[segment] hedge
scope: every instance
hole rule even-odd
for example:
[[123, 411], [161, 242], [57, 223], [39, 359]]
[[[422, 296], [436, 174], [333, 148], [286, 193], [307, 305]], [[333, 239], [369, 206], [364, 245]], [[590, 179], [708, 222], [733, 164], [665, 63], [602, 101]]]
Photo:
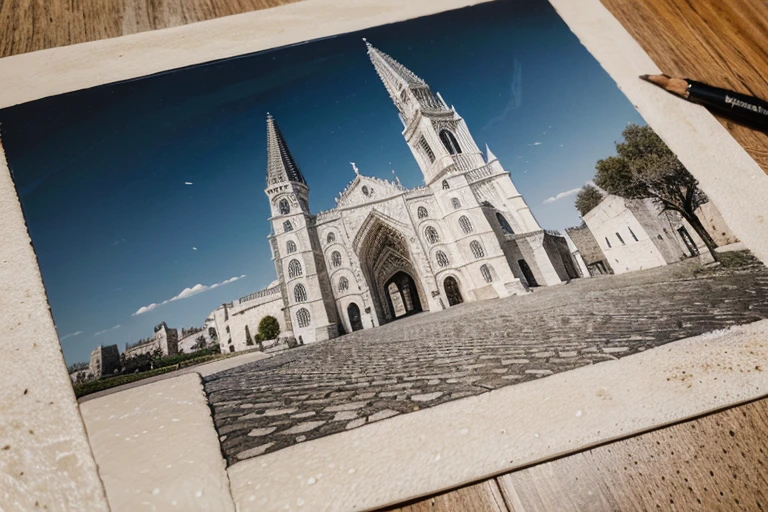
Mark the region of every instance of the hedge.
[[124, 375], [117, 376], [99, 380], [72, 384], [77, 398], [100, 391], [108, 389], [129, 383], [141, 380], [154, 376], [159, 375], [175, 370], [175, 367], [169, 366], [148, 371]]

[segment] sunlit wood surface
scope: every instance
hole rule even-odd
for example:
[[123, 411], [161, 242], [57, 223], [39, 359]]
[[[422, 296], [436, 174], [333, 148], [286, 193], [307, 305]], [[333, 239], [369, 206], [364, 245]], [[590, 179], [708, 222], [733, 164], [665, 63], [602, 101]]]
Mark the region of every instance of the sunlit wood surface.
[[[497, 477], [390, 509], [406, 512], [447, 511], [622, 510], [766, 510], [768, 502], [768, 398]], [[606, 5], [665, 72], [768, 98], [768, 3], [764, 0], [602, 0]], [[0, 57], [173, 26], [280, 5], [296, 0], [0, 0]], [[724, 121], [724, 125], [768, 173], [768, 136]]]

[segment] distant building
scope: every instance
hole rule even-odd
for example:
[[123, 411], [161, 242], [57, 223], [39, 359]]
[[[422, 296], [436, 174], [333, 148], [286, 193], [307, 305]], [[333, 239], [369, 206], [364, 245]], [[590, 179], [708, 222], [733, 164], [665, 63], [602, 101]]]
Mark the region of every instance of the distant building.
[[567, 243], [568, 248], [570, 252], [572, 260], [574, 261], [577, 267], [580, 277], [587, 278], [591, 277], [591, 273], [584, 259], [581, 254], [580, 250], [575, 244], [568, 233], [568, 229], [563, 236]]
[[178, 352], [188, 354], [208, 347], [218, 340], [216, 331], [214, 325], [214, 319], [210, 316], [201, 328], [182, 329], [180, 337], [178, 341]]
[[578, 227], [565, 228], [566, 234], [577, 249], [578, 257], [582, 259], [588, 270], [589, 275], [595, 276], [613, 273], [610, 263], [607, 260], [600, 246], [587, 225], [585, 223]]
[[178, 353], [178, 331], [167, 326], [165, 322], [163, 322], [154, 328], [154, 337], [148, 340], [144, 340], [132, 346], [128, 345], [124, 353], [127, 358], [135, 357], [139, 355], [151, 353], [159, 349], [163, 356], [173, 355]]
[[94, 379], [98, 379], [105, 375], [110, 375], [120, 368], [120, 354], [116, 344], [104, 347], [100, 345], [91, 352], [88, 372]]
[[[651, 199], [631, 200], [608, 194], [596, 207], [582, 217], [613, 270], [617, 274], [666, 265], [707, 251], [706, 247], [701, 239], [686, 221], [676, 212], [664, 211]], [[709, 225], [704, 224], [706, 229], [721, 233], [720, 239], [735, 239], [714, 206], [710, 204], [703, 211]]]

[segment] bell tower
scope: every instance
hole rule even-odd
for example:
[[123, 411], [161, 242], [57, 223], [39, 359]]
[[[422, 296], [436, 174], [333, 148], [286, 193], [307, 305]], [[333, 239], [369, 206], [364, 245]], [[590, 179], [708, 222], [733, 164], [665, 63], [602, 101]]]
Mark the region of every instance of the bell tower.
[[309, 209], [309, 188], [274, 118], [267, 114], [267, 187], [264, 191], [270, 200], [272, 232], [269, 237], [274, 262], [283, 297], [286, 331], [283, 336], [293, 336], [302, 344], [336, 337], [338, 333], [338, 323], [324, 259], [316, 255], [321, 254], [315, 228], [315, 219]]

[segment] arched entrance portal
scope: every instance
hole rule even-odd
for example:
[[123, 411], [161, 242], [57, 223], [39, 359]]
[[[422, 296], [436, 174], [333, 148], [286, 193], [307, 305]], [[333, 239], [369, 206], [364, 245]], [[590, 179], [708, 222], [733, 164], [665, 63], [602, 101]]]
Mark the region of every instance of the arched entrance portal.
[[444, 280], [444, 286], [445, 292], [448, 298], [449, 306], [454, 306], [462, 303], [463, 299], [458, 283], [454, 277], [450, 276]]
[[387, 296], [389, 300], [390, 311], [395, 318], [417, 313], [422, 311], [421, 304], [415, 282], [411, 276], [405, 272], [399, 270], [386, 284]]
[[348, 305], [347, 312], [350, 324], [352, 331], [362, 330], [363, 326], [361, 318], [359, 306], [353, 302]]
[[414, 260], [407, 241], [397, 222], [375, 211], [367, 219], [355, 239], [355, 250], [359, 257], [362, 272], [370, 290], [371, 298], [379, 324], [383, 324], [402, 317], [428, 308], [428, 298], [419, 277]]

